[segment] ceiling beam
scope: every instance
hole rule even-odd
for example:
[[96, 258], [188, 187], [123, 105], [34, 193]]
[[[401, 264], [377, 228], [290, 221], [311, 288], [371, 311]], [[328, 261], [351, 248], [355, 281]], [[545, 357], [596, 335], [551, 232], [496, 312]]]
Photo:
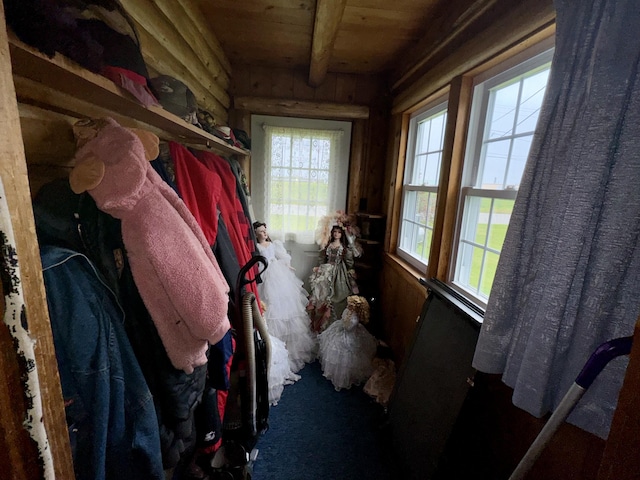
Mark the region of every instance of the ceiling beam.
[[337, 35], [338, 30], [344, 11], [346, 0], [318, 0], [316, 4], [316, 10], [314, 24], [310, 62], [309, 85], [313, 87], [318, 87], [324, 80], [327, 73], [330, 58]]
[[318, 118], [325, 119], [343, 119], [348, 120], [365, 119], [369, 119], [369, 107], [365, 105], [346, 104], [338, 103], [306, 101], [299, 100], [257, 97], [247, 97], [234, 97], [234, 108], [237, 110], [247, 110], [254, 114], [263, 114], [284, 116]]

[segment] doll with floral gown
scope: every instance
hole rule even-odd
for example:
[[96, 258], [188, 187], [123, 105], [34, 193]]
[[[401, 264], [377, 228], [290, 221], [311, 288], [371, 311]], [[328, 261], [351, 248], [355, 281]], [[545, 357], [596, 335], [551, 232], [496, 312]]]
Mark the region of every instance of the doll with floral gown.
[[[314, 268], [309, 280], [311, 292], [307, 307], [311, 321], [311, 327], [314, 332], [320, 333], [336, 320], [341, 318], [342, 313], [346, 306], [348, 295], [359, 294], [354, 267], [355, 257], [360, 255], [359, 247], [355, 240], [356, 229], [347, 223], [341, 223], [339, 213], [337, 217], [323, 217], [316, 233], [320, 237], [316, 239], [321, 247], [319, 254], [319, 266]], [[322, 222], [327, 223], [327, 219], [331, 222], [335, 222], [330, 229], [322, 226]], [[327, 233], [317, 233], [324, 229]]]
[[364, 326], [369, 321], [369, 304], [363, 296], [352, 295], [347, 298], [347, 306], [343, 312], [340, 320], [332, 323], [318, 336], [319, 346], [318, 356], [324, 376], [331, 381], [337, 391], [366, 382], [373, 372], [373, 362], [377, 348], [377, 340]]

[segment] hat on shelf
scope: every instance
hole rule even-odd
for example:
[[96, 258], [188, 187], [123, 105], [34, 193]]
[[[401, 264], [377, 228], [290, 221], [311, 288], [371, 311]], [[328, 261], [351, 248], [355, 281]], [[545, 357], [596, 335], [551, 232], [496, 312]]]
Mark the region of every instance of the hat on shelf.
[[222, 125], [216, 125], [212, 133], [216, 136], [220, 138], [229, 144], [235, 146], [239, 145], [236, 139], [233, 131], [230, 127]]
[[251, 140], [249, 136], [246, 131], [239, 129], [234, 128], [232, 130], [234, 134], [237, 141], [238, 142], [239, 142], [241, 147], [246, 149], [249, 150], [251, 149]]
[[214, 134], [216, 123], [214, 116], [209, 112], [201, 108], [197, 108], [197, 119], [199, 124], [202, 129], [211, 134]]
[[195, 96], [191, 90], [181, 81], [173, 77], [166, 75], [163, 75], [150, 79], [151, 87], [163, 108], [181, 118], [187, 122], [193, 124], [198, 124], [197, 112], [198, 108]]

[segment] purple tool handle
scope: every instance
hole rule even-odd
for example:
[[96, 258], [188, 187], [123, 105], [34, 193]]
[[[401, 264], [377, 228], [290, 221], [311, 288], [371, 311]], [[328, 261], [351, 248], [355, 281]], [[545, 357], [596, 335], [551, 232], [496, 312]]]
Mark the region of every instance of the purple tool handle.
[[592, 354], [575, 381], [576, 384], [585, 389], [588, 389], [596, 378], [604, 368], [612, 359], [622, 355], [626, 355], [630, 353], [633, 340], [633, 335], [626, 337], [622, 337], [608, 341], [600, 345]]

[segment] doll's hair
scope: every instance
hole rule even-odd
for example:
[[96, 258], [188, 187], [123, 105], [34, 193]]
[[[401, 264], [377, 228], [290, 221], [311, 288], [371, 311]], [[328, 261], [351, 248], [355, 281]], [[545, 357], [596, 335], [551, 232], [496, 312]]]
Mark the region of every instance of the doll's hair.
[[333, 225], [331, 229], [330, 234], [330, 238], [329, 243], [334, 240], [333, 239], [333, 232], [338, 229], [341, 233], [340, 242], [345, 249], [348, 245], [347, 242], [346, 233], [345, 229], [342, 226], [338, 225]]
[[364, 297], [357, 295], [352, 295], [347, 297], [347, 308], [353, 311], [357, 316], [360, 322], [361, 323], [366, 325], [369, 321], [370, 313], [370, 307], [367, 301]]
[[[254, 234], [256, 229], [263, 226], [264, 226], [266, 230], [267, 226], [266, 223], [258, 221], [254, 221], [252, 225], [253, 225]], [[270, 236], [267, 236], [266, 240], [270, 242], [272, 242]]]
[[[357, 243], [355, 239], [360, 236], [359, 228], [356, 226], [355, 217], [352, 215], [348, 215], [343, 211], [339, 210], [331, 214], [323, 216], [318, 220], [317, 228], [314, 233], [314, 237], [317, 244], [323, 249], [332, 241], [331, 233], [334, 227], [340, 227], [343, 233], [342, 237], [345, 246]], [[362, 253], [357, 247], [354, 253], [358, 256]]]

